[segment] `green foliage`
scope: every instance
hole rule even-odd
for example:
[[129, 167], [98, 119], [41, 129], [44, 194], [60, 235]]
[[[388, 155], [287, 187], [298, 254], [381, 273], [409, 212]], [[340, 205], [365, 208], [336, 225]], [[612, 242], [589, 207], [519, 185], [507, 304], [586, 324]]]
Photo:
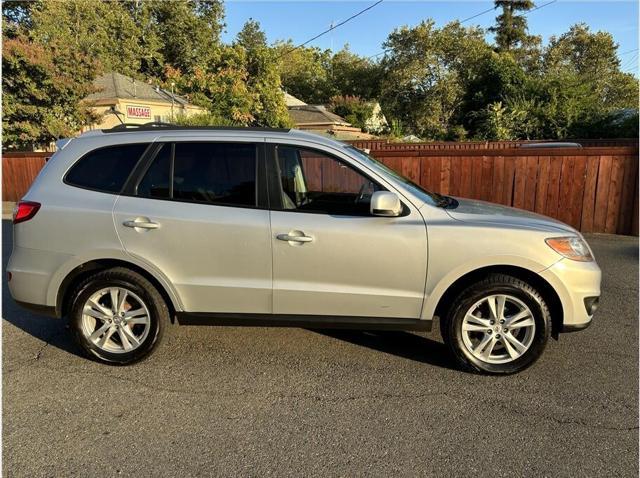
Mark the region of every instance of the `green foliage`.
[[502, 8], [502, 13], [496, 19], [496, 25], [488, 30], [495, 33], [495, 41], [497, 51], [503, 51], [507, 52], [513, 50], [518, 47], [526, 45], [531, 39], [527, 32], [527, 23], [526, 18], [522, 15], [518, 15], [517, 12], [526, 12], [535, 6], [533, 0], [495, 0], [495, 8]]
[[366, 129], [366, 121], [372, 116], [374, 107], [372, 103], [364, 101], [358, 97], [354, 96], [336, 96], [330, 99], [329, 109], [334, 113], [344, 118], [354, 126], [362, 129]]
[[393, 32], [385, 43], [387, 53], [381, 64], [384, 71], [380, 102], [385, 113], [393, 118], [401, 118], [405, 128], [422, 137], [429, 139], [440, 139], [447, 136], [456, 121], [456, 114], [465, 94], [464, 85], [468, 81], [469, 67], [475, 63], [478, 57], [490, 51], [483, 37], [483, 31], [475, 28], [464, 28], [457, 23], [452, 23], [441, 29], [436, 28], [433, 21], [423, 22], [413, 28], [404, 27]]
[[279, 126], [290, 126], [282, 89], [310, 104], [326, 104], [354, 125], [364, 127], [373, 103], [378, 100], [396, 138], [410, 133], [426, 139], [470, 139], [605, 137], [637, 135], [638, 79], [621, 71], [613, 36], [605, 32], [591, 32], [586, 25], [576, 25], [543, 47], [540, 38], [529, 34], [524, 14], [534, 6], [531, 0], [496, 0], [500, 13], [493, 28], [495, 46], [487, 43], [484, 30], [454, 22], [438, 29], [432, 20], [394, 30], [384, 43], [385, 57], [375, 62], [352, 53], [347, 46], [335, 53], [315, 47], [296, 47], [291, 40], [269, 46], [259, 23], [249, 20], [232, 44], [222, 44], [219, 37], [225, 23], [222, 0], [35, 0], [31, 2], [3, 0], [3, 58], [3, 134], [6, 148], [44, 142], [73, 133], [92, 120], [86, 106], [79, 101], [91, 91], [91, 85], [99, 71], [116, 71], [142, 80], [158, 82], [208, 111], [193, 120], [198, 123]]
[[283, 87], [286, 92], [310, 104], [323, 104], [332, 96], [331, 91], [329, 77], [331, 55], [329, 50], [321, 50], [315, 47], [303, 48], [296, 48], [290, 39], [288, 42], [279, 42], [274, 45], [275, 54], [279, 64], [279, 71]]
[[3, 72], [2, 118], [3, 136], [3, 147], [10, 149], [43, 146], [59, 138], [71, 135], [87, 124], [91, 124], [95, 119], [88, 108], [80, 100], [93, 91], [92, 80], [98, 65], [80, 51], [60, 48], [60, 45], [51, 44], [48, 48], [32, 42], [24, 36], [13, 38], [4, 40], [2, 64]]
[[181, 115], [175, 118], [174, 123], [183, 126], [242, 126], [242, 124], [224, 117], [205, 112], [189, 116], [185, 116]]
[[257, 125], [277, 127], [288, 127], [292, 125], [286, 106], [277, 65], [276, 53], [266, 45], [266, 35], [262, 32], [258, 23], [250, 19], [244, 26], [237, 36], [236, 45], [243, 49], [246, 54], [244, 61], [244, 67], [247, 73], [247, 88], [252, 97], [253, 123]]

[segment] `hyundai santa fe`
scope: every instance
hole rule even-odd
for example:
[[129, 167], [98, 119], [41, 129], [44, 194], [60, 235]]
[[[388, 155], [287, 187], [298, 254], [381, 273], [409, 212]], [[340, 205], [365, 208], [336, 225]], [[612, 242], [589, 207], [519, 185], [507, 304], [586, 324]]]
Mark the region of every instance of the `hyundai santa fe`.
[[496, 374], [515, 373], [529, 366], [541, 355], [550, 335], [587, 328], [599, 303], [601, 271], [581, 234], [568, 225], [540, 215], [480, 201], [445, 196], [425, 190], [354, 147], [313, 134], [284, 129], [240, 128], [123, 127], [92, 131], [60, 144], [14, 212], [14, 248], [7, 268], [10, 293], [25, 308], [68, 319], [75, 338], [88, 355], [111, 364], [133, 363], [151, 352], [172, 324], [191, 324], [429, 330], [438, 316], [442, 336], [459, 365], [467, 370]]

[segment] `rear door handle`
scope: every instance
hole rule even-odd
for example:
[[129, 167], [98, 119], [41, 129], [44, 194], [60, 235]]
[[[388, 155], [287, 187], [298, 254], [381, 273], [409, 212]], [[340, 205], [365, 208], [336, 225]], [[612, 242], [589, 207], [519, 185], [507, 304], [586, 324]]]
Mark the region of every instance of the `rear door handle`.
[[278, 240], [289, 242], [294, 242], [305, 243], [312, 242], [314, 238], [304, 235], [297, 235], [283, 234], [279, 234], [276, 236]]
[[135, 220], [129, 220], [122, 222], [125, 227], [145, 229], [156, 229], [160, 227], [160, 224], [153, 222], [146, 218], [138, 218]]

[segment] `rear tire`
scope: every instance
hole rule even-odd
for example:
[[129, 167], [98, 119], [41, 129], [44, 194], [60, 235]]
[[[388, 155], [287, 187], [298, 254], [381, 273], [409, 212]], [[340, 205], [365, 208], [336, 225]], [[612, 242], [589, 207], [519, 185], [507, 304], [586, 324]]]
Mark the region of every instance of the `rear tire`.
[[170, 322], [170, 314], [167, 305], [158, 290], [144, 277], [138, 273], [122, 267], [118, 267], [94, 273], [78, 284], [71, 296], [72, 303], [69, 316], [71, 329], [77, 342], [90, 357], [109, 364], [129, 364], [139, 361], [149, 355], [161, 339]]
[[490, 274], [484, 279], [468, 287], [455, 299], [441, 324], [441, 333], [453, 356], [461, 367], [472, 372], [503, 375], [517, 373], [532, 365], [541, 355], [547, 343], [551, 328], [550, 312], [541, 294], [531, 285], [517, 278], [502, 274]]

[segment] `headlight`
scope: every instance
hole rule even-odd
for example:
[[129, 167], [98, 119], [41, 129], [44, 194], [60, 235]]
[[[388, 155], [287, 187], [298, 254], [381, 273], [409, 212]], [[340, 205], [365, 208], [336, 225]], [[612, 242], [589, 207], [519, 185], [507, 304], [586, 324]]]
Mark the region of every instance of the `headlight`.
[[550, 238], [545, 240], [548, 246], [564, 257], [576, 261], [589, 262], [594, 260], [590, 250], [585, 241], [579, 237], [574, 236]]

